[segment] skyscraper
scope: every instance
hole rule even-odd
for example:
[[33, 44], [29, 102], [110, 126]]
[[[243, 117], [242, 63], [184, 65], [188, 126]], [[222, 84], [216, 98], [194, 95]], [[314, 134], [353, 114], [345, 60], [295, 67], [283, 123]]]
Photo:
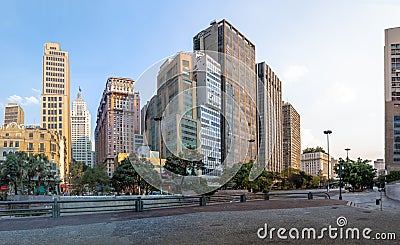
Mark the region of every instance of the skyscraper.
[[93, 167], [94, 165], [92, 154], [92, 147], [91, 124], [91, 114], [87, 108], [87, 104], [82, 98], [81, 91], [80, 88], [76, 99], [72, 103], [71, 120], [72, 157], [76, 162], [81, 162], [85, 164], [90, 167]]
[[267, 171], [280, 172], [283, 170], [282, 132], [282, 90], [281, 81], [268, 65], [264, 62], [257, 64], [257, 73], [258, 77], [257, 88], [257, 106], [260, 120], [258, 136], [260, 141], [258, 163], [262, 163]]
[[136, 131], [140, 129], [140, 127], [134, 123], [139, 123], [136, 113], [141, 110], [138, 110], [135, 102], [137, 101], [139, 95], [134, 90], [134, 80], [127, 78], [120, 78], [110, 77], [107, 81], [98, 110], [95, 133], [96, 160], [98, 163], [105, 164], [109, 177], [112, 177], [114, 170], [114, 161], [118, 154], [119, 153], [135, 153], [135, 140], [134, 136]]
[[197, 93], [197, 107], [198, 117], [200, 120], [201, 128], [200, 132], [201, 152], [204, 155], [203, 162], [205, 164], [203, 174], [217, 176], [221, 175], [222, 171], [221, 160], [221, 99], [221, 73], [220, 64], [217, 62], [210, 56], [201, 52], [196, 52], [194, 71], [194, 79], [197, 85], [196, 91]]
[[49, 42], [44, 44], [43, 67], [43, 75], [41, 101], [41, 123], [42, 127], [56, 132], [60, 135], [65, 142], [61, 142], [62, 147], [66, 146], [66, 149], [62, 148], [61, 151], [63, 153], [61, 162], [64, 162], [64, 157], [66, 164], [64, 169], [60, 169], [61, 176], [68, 174], [71, 157], [71, 137], [70, 102], [70, 80], [69, 57], [68, 52], [60, 50], [60, 44]]
[[209, 54], [221, 65], [222, 115], [221, 119], [222, 125], [222, 159], [230, 164], [241, 161], [248, 161], [256, 155], [258, 142], [257, 135], [256, 104], [256, 78], [255, 45], [250, 41], [237, 29], [224, 19], [218, 22], [213, 21], [208, 28], [198, 33], [193, 39], [193, 46], [194, 50], [201, 50], [214, 51]]
[[396, 28], [385, 29], [384, 65], [385, 98], [385, 160], [388, 171], [395, 170], [400, 170], [400, 27]]
[[172, 58], [167, 59], [161, 66], [157, 78], [157, 95], [159, 99], [159, 107], [158, 111], [164, 113], [161, 115], [157, 115], [157, 117], [162, 117], [162, 135], [161, 156], [166, 157], [173, 154], [177, 155], [187, 148], [197, 148], [199, 145], [197, 134], [200, 126], [197, 119], [196, 96], [196, 82], [192, 79], [193, 63], [193, 55], [189, 53], [185, 53], [181, 52]]
[[4, 125], [6, 125], [12, 122], [14, 122], [18, 124], [18, 125], [23, 124], [24, 124], [24, 112], [22, 108], [18, 104], [14, 103], [7, 103], [9, 104], [5, 106], [4, 113]]
[[283, 117], [283, 164], [285, 169], [288, 168], [300, 169], [301, 161], [301, 144], [300, 121], [300, 116], [293, 106], [288, 102], [284, 102], [282, 107]]

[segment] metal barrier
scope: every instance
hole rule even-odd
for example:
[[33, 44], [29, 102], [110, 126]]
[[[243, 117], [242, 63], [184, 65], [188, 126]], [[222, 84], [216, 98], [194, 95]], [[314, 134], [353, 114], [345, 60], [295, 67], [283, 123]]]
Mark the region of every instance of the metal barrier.
[[269, 200], [273, 197], [286, 198], [307, 198], [309, 201], [315, 197], [323, 197], [330, 200], [329, 194], [325, 192], [285, 192], [279, 193], [269, 192], [271, 193], [249, 194], [241, 194], [201, 196], [148, 196], [128, 197], [124, 196], [119, 198], [115, 197], [85, 198], [79, 199], [63, 200], [56, 197], [52, 200], [8, 201], [0, 201], [0, 216], [12, 216], [16, 217], [33, 216], [49, 216], [57, 218], [64, 214], [93, 213], [103, 212], [130, 211], [142, 212], [144, 210], [179, 207], [198, 206], [203, 206], [227, 202], [243, 202], [255, 200]]

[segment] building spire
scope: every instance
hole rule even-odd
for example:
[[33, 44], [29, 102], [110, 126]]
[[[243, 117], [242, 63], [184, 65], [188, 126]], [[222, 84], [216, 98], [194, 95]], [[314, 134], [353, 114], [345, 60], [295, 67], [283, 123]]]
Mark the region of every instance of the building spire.
[[79, 90], [77, 97], [77, 98], [81, 98], [81, 91], [82, 91], [80, 86], [79, 85], [79, 89], [78, 92]]

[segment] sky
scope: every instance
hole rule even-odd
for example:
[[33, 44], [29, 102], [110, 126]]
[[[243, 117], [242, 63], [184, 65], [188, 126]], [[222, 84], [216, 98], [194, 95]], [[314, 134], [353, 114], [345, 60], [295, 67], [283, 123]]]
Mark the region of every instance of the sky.
[[9, 102], [17, 102], [23, 106], [26, 124], [40, 124], [40, 96], [42, 88], [42, 64], [43, 46], [45, 42], [59, 42], [62, 50], [70, 52], [71, 102], [76, 98], [78, 87], [82, 87], [82, 95], [89, 105], [94, 129], [98, 105], [108, 77], [114, 76], [131, 78], [137, 81], [136, 88], [141, 94], [142, 106], [151, 97], [156, 87], [156, 80], [139, 79], [145, 71], [161, 60], [180, 51], [192, 51], [192, 37], [207, 27], [212, 20], [226, 19], [256, 45], [256, 61], [268, 63], [282, 81], [284, 101], [289, 101], [301, 115], [302, 148], [320, 146], [326, 149], [327, 141], [323, 131], [329, 129], [333, 131], [330, 137], [330, 153], [337, 158], [346, 156], [345, 148], [350, 148], [350, 158], [376, 159], [384, 157], [384, 86], [383, 63], [384, 29], [400, 26], [400, 2], [384, 0], [377, 1], [367, 0], [308, 1], [282, 0], [244, 1], [197, 1], [191, 3], [184, 1], [35, 1], [0, 1], [0, 114], [4, 115], [4, 106]]

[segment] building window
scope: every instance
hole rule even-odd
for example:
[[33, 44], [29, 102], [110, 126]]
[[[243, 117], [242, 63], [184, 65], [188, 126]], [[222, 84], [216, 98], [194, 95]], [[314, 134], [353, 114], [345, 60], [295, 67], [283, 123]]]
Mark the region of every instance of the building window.
[[9, 147], [13, 147], [13, 142], [11, 140]]
[[33, 138], [33, 133], [29, 133], [29, 138]]
[[33, 143], [29, 143], [28, 150], [32, 151], [33, 149]]
[[7, 147], [7, 142], [5, 141], [3, 145], [5, 147]]
[[19, 145], [19, 141], [16, 141], [15, 143], [15, 147], [17, 147], [18, 149]]
[[44, 139], [44, 134], [40, 134], [40, 138], [43, 139]]
[[6, 151], [3, 151], [3, 157], [6, 157], [7, 153]]
[[40, 146], [39, 151], [44, 152], [44, 143], [40, 143]]

